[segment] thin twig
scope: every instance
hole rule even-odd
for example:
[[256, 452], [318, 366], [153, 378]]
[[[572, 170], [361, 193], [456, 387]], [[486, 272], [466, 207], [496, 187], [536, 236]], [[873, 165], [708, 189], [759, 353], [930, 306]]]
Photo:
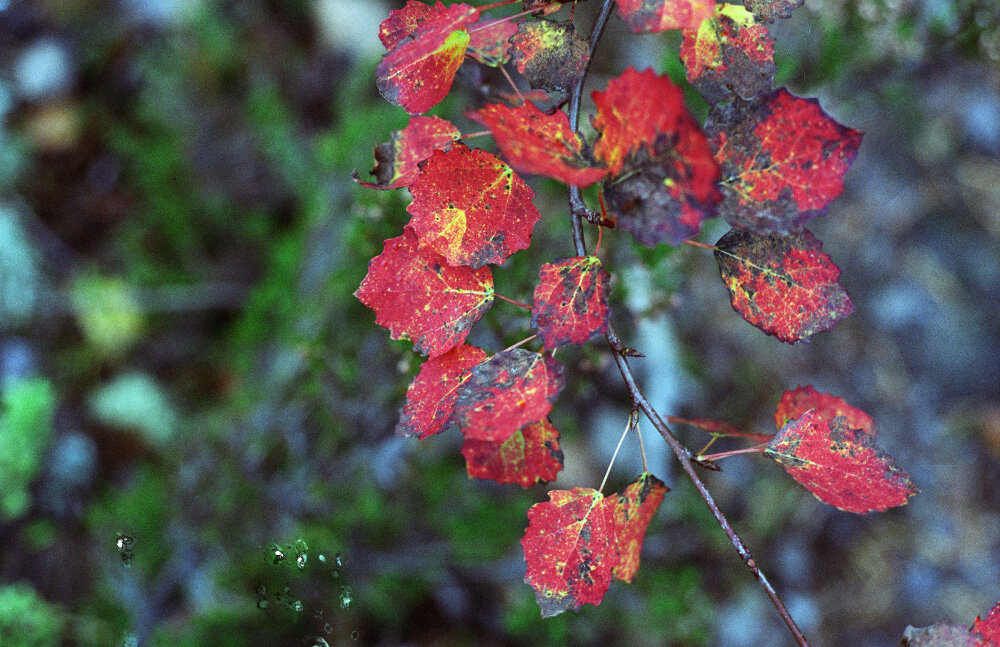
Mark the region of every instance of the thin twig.
[[[678, 441], [662, 418], [645, 397], [635, 381], [624, 352], [626, 348], [619, 338], [609, 320], [606, 337], [613, 351], [613, 356], [628, 389], [635, 406], [643, 412], [670, 447], [690, 480], [743, 561], [760, 584], [795, 638], [800, 647], [808, 647], [807, 641], [775, 590], [757, 564], [752, 554], [735, 531], [696, 472], [690, 451]], [[586, 256], [586, 248], [583, 236], [581, 218], [588, 218], [589, 209], [584, 202], [579, 188], [570, 186], [569, 194], [575, 251], [578, 256]], [[601, 37], [614, 4], [614, 0], [605, 0], [592, 29], [589, 40], [590, 61]], [[587, 72], [586, 70], [572, 90], [569, 107], [569, 120], [572, 128], [578, 132], [580, 101]]]
[[505, 296], [496, 292], [493, 293], [495, 297], [512, 304], [517, 306], [528, 310], [532, 310], [534, 308], [528, 304]]

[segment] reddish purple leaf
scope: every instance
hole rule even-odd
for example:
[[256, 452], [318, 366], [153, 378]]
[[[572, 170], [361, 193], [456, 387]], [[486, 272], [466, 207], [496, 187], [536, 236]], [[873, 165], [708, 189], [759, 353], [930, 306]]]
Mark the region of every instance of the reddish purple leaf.
[[461, 450], [466, 462], [468, 475], [473, 478], [487, 479], [502, 483], [515, 483], [526, 488], [541, 482], [548, 482], [554, 480], [563, 466], [563, 454], [559, 447], [559, 433], [547, 419], [526, 426], [512, 434], [503, 442], [466, 438]]
[[813, 409], [824, 418], [833, 418], [837, 416], [845, 416], [845, 424], [852, 429], [860, 429], [875, 437], [874, 422], [871, 416], [862, 410], [852, 406], [842, 399], [832, 395], [816, 391], [811, 385], [806, 385], [784, 392], [775, 413], [776, 426], [780, 428], [790, 421], [801, 417], [806, 411]]
[[356, 171], [353, 178], [363, 187], [377, 189], [392, 189], [408, 186], [417, 176], [419, 163], [430, 157], [434, 150], [444, 150], [461, 137], [460, 131], [448, 121], [434, 116], [427, 117], [413, 117], [404, 129], [392, 132], [391, 141], [378, 144], [374, 149], [376, 165], [372, 172], [376, 179], [375, 183], [359, 181]]
[[417, 0], [408, 0], [404, 8], [390, 11], [389, 17], [380, 24], [379, 37], [386, 50], [392, 50], [402, 41], [413, 34], [423, 22], [434, 15], [435, 11], [442, 11], [444, 6], [440, 1], [436, 9]]
[[874, 445], [874, 438], [864, 430], [848, 428], [843, 417], [825, 418], [814, 410], [810, 410], [797, 419], [787, 423], [768, 444], [764, 453], [777, 462], [797, 481], [822, 501], [845, 511], [861, 514], [906, 504], [909, 497], [918, 492], [906, 473], [896, 465], [892, 458]]
[[631, 582], [638, 570], [641, 550], [647, 528], [658, 508], [665, 494], [669, 490], [664, 483], [650, 473], [644, 473], [621, 493], [615, 496], [615, 513], [620, 561], [613, 571], [614, 577], [627, 582]]
[[416, 235], [407, 227], [402, 236], [385, 241], [383, 252], [371, 260], [368, 273], [354, 295], [376, 313], [376, 323], [389, 329], [393, 339], [411, 339], [417, 352], [436, 357], [463, 343], [471, 327], [492, 305], [494, 294], [492, 276], [487, 268], [472, 270], [467, 267], [452, 267], [437, 253], [419, 248]]
[[732, 307], [749, 322], [766, 333], [790, 343], [804, 340], [818, 332], [830, 329], [835, 323], [853, 312], [853, 305], [838, 281], [840, 270], [822, 250], [822, 243], [805, 230], [785, 236], [775, 235], [758, 235], [746, 230], [732, 229], [717, 242], [715, 254], [723, 281], [730, 293]]
[[479, 111], [468, 113], [468, 117], [489, 128], [497, 144], [512, 167], [520, 172], [544, 175], [582, 188], [588, 186], [607, 174], [607, 169], [598, 166], [583, 155], [583, 142], [570, 126], [567, 114], [559, 109], [550, 115], [546, 115], [529, 100], [516, 107], [511, 107], [501, 104], [489, 104]]
[[551, 349], [571, 343], [582, 343], [606, 330], [608, 315], [608, 299], [610, 276], [602, 267], [599, 259], [593, 256], [571, 258], [543, 265], [540, 271], [540, 284], [535, 288], [532, 312], [532, 328], [537, 328], [546, 348]]
[[501, 442], [526, 425], [544, 420], [563, 386], [562, 366], [550, 356], [532, 352], [524, 349], [513, 349], [498, 353], [472, 369], [470, 377], [459, 389], [453, 416], [464, 436], [471, 439]]
[[[485, 65], [497, 67], [507, 63], [510, 59], [511, 44], [509, 40], [518, 30], [518, 21], [495, 22], [492, 18], [486, 17], [470, 27], [469, 31], [470, 37], [467, 53], [473, 59]], [[489, 25], [483, 29], [482, 25]]]
[[422, 439], [446, 430], [452, 415], [458, 389], [469, 377], [472, 368], [485, 360], [488, 355], [480, 349], [469, 345], [463, 345], [454, 348], [443, 354], [425, 361], [408, 388], [405, 402], [395, 433], [402, 436], [416, 436]]
[[971, 631], [979, 633], [983, 637], [984, 643], [984, 647], [1000, 647], [1000, 601], [991, 610], [988, 614], [986, 620], [981, 620], [977, 615]]
[[803, 4], [804, 0], [744, 0], [745, 7], [749, 10], [759, 19], [768, 23], [772, 22], [777, 18], [786, 18], [790, 17], [793, 10]]
[[618, 0], [616, 4], [619, 13], [625, 23], [633, 33], [652, 32], [680, 29], [697, 29], [703, 20], [713, 15], [715, 0]]
[[784, 233], [800, 229], [808, 219], [825, 213], [829, 204], [843, 192], [843, 177], [851, 165], [861, 142], [862, 133], [841, 125], [823, 112], [817, 100], [794, 97], [783, 88], [749, 102], [738, 98], [730, 104], [712, 107], [705, 125], [716, 159], [721, 169], [720, 186], [724, 197], [718, 209], [730, 224], [763, 233]]
[[540, 215], [531, 202], [534, 194], [524, 181], [506, 164], [486, 151], [469, 149], [457, 142], [449, 151], [435, 151], [409, 187], [414, 199], [407, 209], [413, 216], [410, 223], [420, 240], [420, 247], [434, 251], [444, 256], [450, 265], [467, 265], [475, 269], [490, 263], [503, 263], [513, 252], [529, 247], [531, 232]]
[[543, 88], [547, 90], [568, 90], [581, 78], [589, 60], [589, 47], [586, 39], [576, 34], [572, 22], [556, 22], [548, 20], [523, 21], [519, 26], [518, 33], [511, 38], [511, 56], [518, 70], [528, 81], [532, 88]]

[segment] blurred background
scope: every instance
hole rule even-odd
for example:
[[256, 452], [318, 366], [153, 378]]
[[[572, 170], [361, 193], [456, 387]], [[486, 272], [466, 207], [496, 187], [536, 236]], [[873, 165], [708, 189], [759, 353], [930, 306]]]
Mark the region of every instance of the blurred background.
[[[672, 487], [651, 527], [634, 584], [613, 584], [602, 605], [542, 621], [525, 573], [520, 544], [527, 509], [551, 487], [597, 486], [628, 414], [627, 394], [602, 341], [559, 353], [569, 378], [552, 417], [562, 436], [567, 468], [554, 485], [522, 489], [467, 479], [456, 433], [418, 441], [391, 435], [406, 387], [421, 362], [406, 342], [392, 342], [353, 295], [372, 256], [406, 223], [407, 192], [358, 189], [349, 173], [373, 167], [371, 148], [408, 120], [376, 94], [377, 24], [400, 3], [369, 0], [0, 0], [0, 645], [7, 646], [650, 645], [791, 645], [779, 618], [648, 426], [644, 427], [654, 472]], [[627, 235], [608, 232], [601, 253], [614, 277], [614, 319], [629, 344], [649, 355], [632, 363], [661, 413], [724, 419], [747, 430], [773, 432], [773, 412], [782, 391], [808, 382], [872, 413], [883, 445], [922, 489], [905, 508], [859, 517], [823, 505], [767, 460], [735, 456], [704, 477], [815, 646], [895, 646], [907, 624], [925, 626], [943, 619], [965, 626], [1000, 600], [1000, 18], [994, 0], [809, 0], [790, 19], [774, 24], [780, 85], [819, 99], [831, 116], [867, 134], [843, 196], [811, 227], [840, 268], [857, 312], [809, 344], [785, 345], [753, 328], [732, 311], [711, 254], [695, 248], [638, 248]], [[495, 272], [500, 293], [528, 300], [540, 264], [572, 253], [564, 186], [532, 179], [542, 217], [531, 247]], [[598, 90], [629, 65], [682, 76], [676, 34], [630, 36], [613, 17], [587, 86]], [[469, 63], [460, 72], [452, 96], [434, 110], [468, 132], [480, 129], [460, 115], [495, 90], [496, 75]], [[528, 334], [528, 318], [499, 303], [474, 330], [471, 342], [496, 351]], [[638, 450], [628, 442], [608, 485], [615, 490], [639, 473]], [[598, 2], [578, 5], [577, 23], [586, 34]], [[707, 440], [699, 431], [676, 430], [695, 451]], [[727, 228], [710, 220], [700, 239], [713, 243]], [[689, 89], [689, 108], [701, 119], [708, 107]]]

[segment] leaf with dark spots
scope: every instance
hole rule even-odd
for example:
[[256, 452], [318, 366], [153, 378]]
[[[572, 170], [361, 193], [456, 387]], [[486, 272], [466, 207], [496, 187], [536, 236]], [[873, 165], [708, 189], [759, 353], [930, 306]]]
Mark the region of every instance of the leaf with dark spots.
[[576, 34], [574, 26], [571, 22], [558, 22], [547, 20], [523, 21], [519, 26], [518, 32], [510, 40], [512, 45], [511, 56], [518, 70], [528, 81], [531, 87], [565, 91], [571, 88], [582, 76], [589, 60], [589, 47], [586, 39]]
[[572, 130], [565, 112], [558, 110], [550, 115], [545, 114], [528, 100], [515, 108], [501, 104], [489, 104], [479, 111], [468, 113], [468, 117], [489, 128], [497, 144], [512, 167], [520, 172], [544, 175], [580, 187], [588, 186], [607, 174], [607, 169], [593, 162], [585, 156], [583, 143], [577, 133]]
[[485, 17], [469, 28], [470, 40], [467, 50], [469, 56], [480, 63], [493, 67], [501, 66], [510, 60], [510, 54], [511, 44], [509, 40], [518, 30], [518, 21], [512, 21], [496, 22], [493, 18]]
[[664, 496], [669, 490], [661, 480], [649, 473], [644, 473], [619, 494], [615, 495], [615, 514], [620, 562], [613, 570], [614, 577], [630, 583], [639, 569], [640, 555], [647, 528], [658, 508]]
[[402, 436], [416, 436], [422, 439], [445, 430], [452, 416], [458, 389], [468, 378], [472, 368], [486, 359], [488, 355], [480, 349], [469, 345], [462, 345], [434, 358], [425, 361], [407, 390], [405, 402], [395, 433]]
[[827, 418], [811, 409], [797, 419], [788, 422], [767, 445], [764, 453], [778, 463], [797, 481], [822, 501], [845, 511], [861, 514], [906, 504], [909, 497], [918, 492], [907, 474], [884, 452], [875, 446], [873, 437], [865, 431], [848, 427], [843, 416]]
[[759, 235], [746, 230], [732, 229], [716, 243], [715, 255], [723, 281], [730, 293], [732, 307], [746, 320], [766, 333], [790, 343], [804, 340], [818, 332], [830, 329], [835, 323], [853, 312], [853, 305], [838, 281], [840, 270], [822, 250], [822, 243], [806, 230], [785, 236], [775, 235]]
[[714, 0], [618, 0], [616, 4], [619, 15], [633, 33], [652, 32], [659, 32], [678, 29], [696, 29], [704, 20], [712, 15], [715, 4]]
[[376, 323], [389, 329], [392, 339], [412, 339], [416, 351], [436, 357], [463, 343], [471, 327], [492, 305], [494, 294], [492, 276], [487, 268], [473, 270], [467, 267], [450, 267], [439, 254], [419, 248], [416, 235], [407, 227], [402, 236], [385, 241], [383, 252], [370, 261], [368, 273], [354, 295], [376, 313]]
[[430, 157], [434, 150], [444, 150], [461, 137], [460, 131], [451, 123], [441, 118], [431, 117], [413, 117], [404, 129], [392, 132], [391, 141], [378, 144], [374, 149], [376, 165], [372, 172], [376, 179], [375, 183], [363, 182], [359, 180], [356, 171], [353, 177], [363, 187], [377, 189], [393, 189], [407, 186], [418, 176], [418, 164]]
[[544, 420], [563, 386], [562, 366], [550, 356], [532, 352], [524, 349], [513, 349], [498, 353], [472, 369], [470, 377], [459, 389], [453, 416], [466, 439], [503, 442], [524, 426]]
[[775, 423], [779, 429], [791, 420], [801, 417], [807, 411], [812, 409], [825, 418], [833, 418], [837, 416], [844, 416], [846, 425], [852, 429], [860, 429], [875, 437], [874, 422], [871, 416], [862, 410], [852, 406], [842, 399], [832, 395], [816, 391], [811, 385], [806, 385], [784, 392], [775, 413]]
[[[401, 41], [414, 34], [422, 23], [434, 15], [436, 9], [431, 6], [423, 3], [418, 0], [408, 0], [404, 8], [390, 11], [389, 17], [380, 24], [379, 37], [386, 50], [393, 50]], [[437, 11], [442, 11], [444, 5], [439, 1]]]
[[729, 102], [736, 96], [748, 99], [773, 90], [776, 67], [774, 60], [774, 42], [765, 26], [756, 22], [753, 15], [742, 6], [729, 4], [716, 5], [714, 16], [708, 18], [696, 29], [684, 31], [680, 54], [688, 79], [709, 103]]
[[839, 124], [821, 109], [817, 100], [795, 97], [783, 88], [751, 101], [736, 99], [730, 104], [714, 106], [709, 113], [705, 128], [720, 169], [719, 184], [723, 197], [718, 207], [720, 213], [731, 225], [749, 229], [761, 234], [784, 233], [801, 229], [807, 220], [826, 212], [830, 203], [843, 192], [843, 177], [853, 162], [861, 142], [862, 133]]
[[556, 478], [563, 465], [563, 454], [559, 447], [559, 434], [548, 419], [525, 426], [511, 435], [503, 442], [466, 438], [461, 451], [466, 461], [467, 473], [472, 478], [488, 479], [501, 483], [514, 483], [526, 488], [541, 482], [549, 482]]
[[535, 288], [532, 312], [532, 328], [537, 328], [546, 348], [552, 349], [570, 343], [582, 343], [606, 330], [608, 315], [608, 299], [610, 276], [602, 267], [599, 258], [592, 256], [570, 258], [543, 265], [540, 271], [540, 284]]
[[503, 161], [483, 150], [471, 150], [457, 142], [449, 151], [435, 151], [409, 187], [414, 199], [406, 210], [414, 216], [409, 223], [420, 239], [420, 247], [439, 253], [452, 265], [465, 265], [477, 269], [489, 263], [503, 263], [513, 252], [529, 247], [532, 228], [541, 216], [531, 201], [534, 194], [524, 181]]
[[790, 17], [793, 10], [803, 4], [805, 0], [744, 0], [745, 7], [749, 10], [759, 19], [768, 23], [772, 22], [777, 18], [786, 18]]
[[985, 647], [1000, 647], [1000, 601], [990, 611], [985, 620], [981, 620], [978, 616], [975, 620], [971, 631], [980, 634], [983, 638]]

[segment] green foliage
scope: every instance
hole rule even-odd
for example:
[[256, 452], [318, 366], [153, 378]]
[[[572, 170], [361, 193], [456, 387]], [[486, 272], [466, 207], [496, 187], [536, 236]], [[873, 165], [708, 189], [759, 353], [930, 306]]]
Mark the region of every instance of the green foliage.
[[15, 647], [50, 647], [57, 644], [65, 623], [58, 607], [40, 598], [31, 586], [23, 583], [0, 586], [0, 644]]
[[31, 503], [28, 487], [36, 476], [52, 436], [52, 421], [55, 408], [55, 395], [50, 382], [42, 379], [25, 379], [11, 381], [5, 384], [0, 395], [0, 473], [4, 485], [0, 497], [0, 518], [15, 518], [25, 514]]

